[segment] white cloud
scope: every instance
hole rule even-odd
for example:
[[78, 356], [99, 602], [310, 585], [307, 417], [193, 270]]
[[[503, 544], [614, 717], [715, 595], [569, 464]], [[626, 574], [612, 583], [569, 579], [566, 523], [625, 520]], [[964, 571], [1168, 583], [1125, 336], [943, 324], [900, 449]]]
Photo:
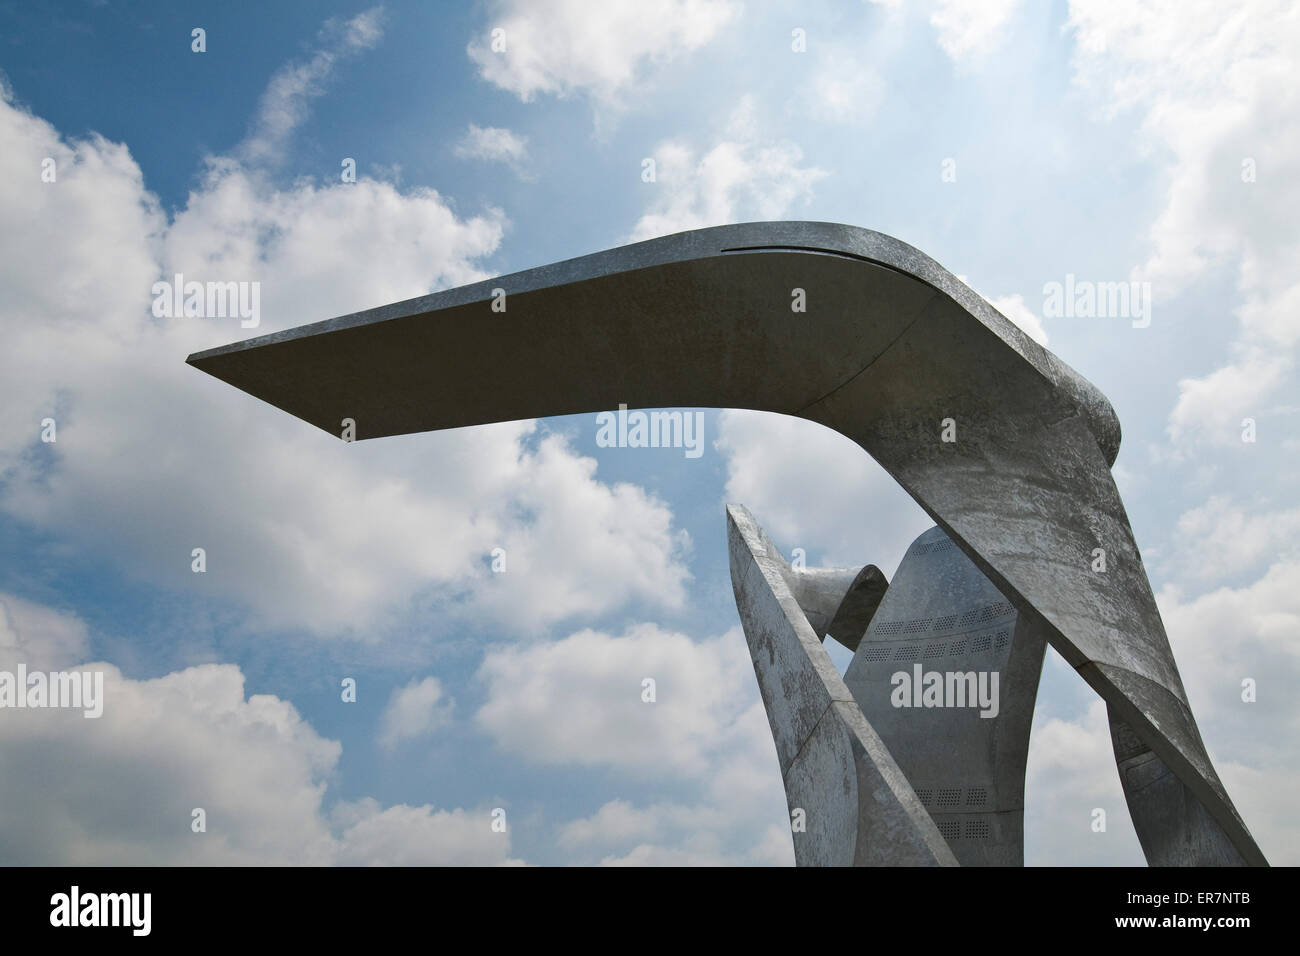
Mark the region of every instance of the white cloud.
[[[736, 632], [698, 643], [683, 634], [664, 631], [654, 624], [640, 624], [619, 638], [586, 629], [557, 642], [496, 649], [486, 655], [478, 676], [487, 684], [487, 698], [475, 719], [506, 751], [539, 763], [612, 766], [635, 776], [659, 777], [667, 773], [702, 773], [710, 764], [709, 756], [719, 738], [739, 718], [745, 703], [737, 693], [743, 676], [753, 682], [742, 636]], [[656, 681], [656, 702], [642, 701], [642, 681], [648, 678]]]
[[433, 676], [421, 680], [413, 679], [405, 686], [393, 691], [383, 713], [378, 741], [381, 747], [392, 750], [402, 741], [427, 736], [450, 722], [455, 700], [445, 696], [440, 682]]
[[[767, 822], [748, 805], [720, 798], [715, 802], [692, 805], [658, 802], [639, 807], [621, 799], [607, 802], [592, 816], [572, 821], [561, 828], [557, 839], [561, 847], [573, 851], [577, 860], [605, 866], [689, 866], [794, 865], [791, 830], [781, 822]], [[768, 771], [779, 779], [774, 757], [769, 754]]]
[[[0, 103], [0, 209], [13, 228], [0, 232], [0, 322], [7, 348], [0, 360], [0, 505], [8, 514], [150, 583], [233, 602], [255, 625], [363, 634], [414, 599], [451, 595], [478, 621], [544, 626], [566, 615], [602, 611], [631, 599], [678, 607], [684, 597], [689, 539], [674, 528], [668, 507], [633, 485], [608, 486], [596, 480], [594, 460], [576, 457], [560, 435], [536, 440], [536, 424], [521, 422], [356, 445], [340, 442], [183, 364], [186, 354], [247, 335], [233, 319], [153, 319], [151, 285], [160, 278], [261, 282], [262, 333], [487, 277], [479, 262], [499, 246], [505, 220], [498, 211], [462, 217], [432, 188], [401, 190], [385, 182], [275, 185], [265, 171], [228, 157], [212, 157], [195, 191], [169, 224], [126, 148], [97, 138], [67, 144], [49, 124], [17, 108], [7, 96]], [[498, 545], [509, 550], [510, 573], [493, 576], [485, 559]], [[46, 155], [57, 160], [58, 182], [32, 185]], [[190, 552], [197, 546], [207, 550], [207, 573], [190, 573]], [[40, 421], [56, 418], [57, 443], [40, 444]]]
[[745, 505], [782, 548], [804, 548], [809, 564], [849, 566], [872, 563], [890, 576], [913, 539], [934, 523], [897, 484], [858, 444], [830, 429], [798, 418], [744, 410], [726, 410], [719, 415], [717, 449], [725, 455], [727, 471], [726, 501]]
[[[0, 724], [0, 850], [10, 862], [52, 865], [474, 865], [514, 863], [509, 836], [491, 829], [493, 807], [446, 809], [402, 804], [385, 808], [371, 797], [324, 807], [342, 750], [337, 742], [321, 738], [289, 702], [267, 694], [246, 697], [239, 667], [209, 663], [145, 681], [129, 679], [109, 663], [81, 664], [105, 674], [103, 717], [87, 721], [79, 711], [11, 710]], [[639, 807], [617, 798], [591, 816], [559, 826], [556, 845], [579, 862], [614, 864], [787, 864], [793, 861], [779, 770], [742, 636], [736, 631], [702, 643], [643, 624], [619, 639], [586, 631], [554, 644], [490, 652], [480, 672], [489, 689], [479, 722], [506, 749], [541, 763], [584, 764], [611, 768], [644, 784], [667, 774], [699, 792], [695, 804], [656, 800]], [[46, 667], [72, 668], [85, 657], [84, 625], [75, 618], [2, 595], [9, 645]], [[426, 680], [412, 683], [388, 712], [414, 713], [416, 724], [443, 702]], [[657, 702], [642, 703], [641, 677], [657, 676]], [[199, 806], [206, 812], [207, 833], [191, 833], [192, 811]]]
[[[104, 672], [103, 716], [87, 721], [80, 710], [13, 710], [0, 723], [0, 841], [10, 862], [51, 865], [181, 864], [327, 863], [333, 854], [332, 838], [319, 813], [326, 779], [339, 758], [339, 744], [319, 737], [288, 703], [271, 696], [244, 697], [242, 673], [231, 665], [203, 665], [147, 681], [129, 680], [111, 665], [96, 662], [87, 668]], [[201, 807], [207, 815], [207, 833], [191, 833], [192, 809]]]
[[[587, 630], [550, 644], [500, 648], [487, 653], [478, 676], [487, 686], [487, 697], [475, 720], [506, 751], [533, 763], [604, 768], [620, 779], [636, 781], [638, 796], [647, 784], [674, 783], [674, 794], [689, 794], [688, 800], [615, 798], [590, 816], [570, 821], [557, 829], [557, 846], [581, 863], [793, 863], [793, 853], [779, 768], [743, 635], [738, 630], [701, 642], [643, 623], [616, 637]], [[655, 702], [642, 701], [644, 678], [655, 679]]]
[[819, 67], [814, 75], [806, 103], [811, 115], [821, 120], [858, 126], [866, 125], [873, 119], [884, 96], [883, 80], [872, 67], [857, 57], [833, 51], [819, 55]]
[[1223, 445], [1241, 445], [1244, 419], [1260, 417], [1266, 408], [1265, 397], [1291, 378], [1294, 362], [1288, 355], [1257, 347], [1236, 348], [1233, 361], [1203, 376], [1179, 379], [1179, 398], [1169, 416], [1167, 432], [1172, 441], [1181, 442], [1187, 439], [1202, 437]]
[[527, 172], [524, 165], [527, 159], [527, 138], [516, 134], [508, 129], [495, 127], [480, 127], [471, 123], [465, 135], [455, 146], [455, 154], [463, 158], [478, 159], [506, 163], [522, 176]]
[[1182, 514], [1177, 523], [1177, 545], [1174, 551], [1184, 575], [1194, 580], [1219, 580], [1251, 569], [1264, 559], [1274, 559], [1285, 549], [1295, 550], [1300, 533], [1300, 508], [1250, 512], [1223, 496], [1213, 496], [1205, 503]]
[[1128, 4], [1091, 0], [1072, 0], [1068, 25], [1076, 35], [1075, 78], [1113, 113], [1134, 109], [1141, 118], [1142, 139], [1135, 146], [1166, 160], [1166, 201], [1150, 229], [1151, 255], [1134, 276], [1151, 281], [1157, 297], [1171, 299], [1190, 281], [1214, 269], [1236, 268], [1242, 302], [1234, 312], [1240, 329], [1224, 365], [1212, 372], [1180, 381], [1180, 396], [1168, 423], [1174, 442], [1203, 439], [1225, 445], [1239, 440], [1240, 418], [1257, 416], [1271, 393], [1293, 381], [1295, 344], [1300, 340], [1300, 283], [1293, 268], [1300, 251], [1300, 96], [1293, 51], [1300, 45], [1300, 20], [1285, 0], [1257, 0], [1228, 7], [1210, 0]]
[[[45, 328], [56, 334], [77, 325], [84, 334], [89, 326], [112, 340], [138, 321], [135, 316], [149, 308], [151, 283], [157, 278], [156, 244], [166, 225], [156, 198], [144, 190], [142, 174], [126, 147], [93, 135], [83, 141], [65, 142], [48, 123], [14, 106], [12, 92], [0, 85], [0, 138], [6, 145], [0, 152], [0, 208], [9, 227], [0, 231], [0, 319], [4, 322], [6, 343], [10, 350], [22, 344], [13, 340]], [[0, 380], [1, 448], [8, 448], [20, 430], [29, 435], [33, 426], [24, 399], [56, 366], [36, 354], [5, 362]], [[55, 160], [56, 183], [41, 183], [38, 176], [45, 158]]]
[[661, 142], [651, 153], [656, 165], [656, 182], [642, 185], [653, 194], [647, 210], [635, 225], [627, 241], [637, 241], [686, 230], [734, 222], [743, 217], [766, 220], [782, 218], [796, 201], [810, 199], [813, 185], [828, 174], [817, 168], [802, 165], [803, 155], [799, 147], [788, 141], [766, 141], [759, 138], [754, 101], [747, 95], [733, 112], [720, 140], [700, 158], [693, 147], [678, 139]]
[[337, 805], [331, 816], [332, 822], [342, 829], [337, 863], [342, 865], [395, 866], [455, 866], [520, 865], [522, 861], [510, 857], [509, 830], [493, 831], [491, 808], [469, 812], [463, 809], [439, 810], [427, 805], [419, 807], [399, 805], [384, 809], [371, 797], [354, 803]]
[[642, 844], [646, 841], [660, 839], [670, 830], [690, 830], [721, 823], [724, 813], [717, 809], [666, 803], [637, 807], [625, 800], [619, 799], [605, 803], [593, 816], [572, 821], [559, 828], [558, 842], [561, 846], [578, 847], [616, 843]]
[[[1113, 755], [1105, 702], [1095, 699], [1078, 721], [1054, 717], [1044, 721], [1041, 704], [1035, 715], [1026, 770], [1025, 807], [1025, 863], [1032, 866], [1122, 865], [1141, 866], [1145, 861], [1127, 807]], [[1069, 668], [1050, 648], [1045, 666], [1060, 669]], [[1105, 812], [1105, 831], [1093, 830], [1096, 809]]]
[[8, 594], [0, 593], [0, 669], [12, 670], [17, 663], [24, 663], [31, 671], [49, 671], [65, 663], [83, 660], [88, 650], [88, 634], [84, 623], [74, 614], [49, 608]]
[[936, 31], [939, 44], [952, 59], [960, 61], [985, 55], [996, 49], [1002, 38], [1004, 28], [1019, 4], [1019, 0], [939, 0], [929, 19]]
[[[481, 572], [475, 611], [481, 616], [505, 622], [520, 631], [533, 630], [573, 615], [604, 612], [636, 599], [667, 608], [682, 608], [690, 575], [684, 562], [691, 552], [690, 536], [683, 530], [674, 530], [672, 513], [664, 502], [629, 483], [601, 484], [595, 480], [596, 460], [574, 455], [563, 438], [554, 435], [544, 439], [503, 492], [510, 496], [495, 508], [516, 508], [533, 516], [528, 520], [498, 518], [495, 544], [505, 549], [505, 573]], [[490, 544], [477, 553], [487, 554]]]
[[[1189, 600], [1178, 586], [1163, 587], [1156, 596], [1197, 717], [1253, 715], [1258, 709], [1261, 723], [1255, 733], [1264, 734], [1267, 729], [1266, 715], [1275, 707], [1284, 706], [1286, 717], [1278, 729], [1288, 741], [1284, 726], [1300, 726], [1300, 705], [1291, 693], [1279, 694], [1277, 689], [1294, 685], [1285, 678], [1300, 669], [1300, 649], [1294, 638], [1300, 623], [1300, 558], [1287, 557], [1269, 566], [1262, 576], [1250, 584], [1239, 588], [1222, 587]], [[1268, 707], [1242, 708], [1240, 680], [1248, 676], [1272, 686]], [[1291, 752], [1293, 748], [1281, 747], [1279, 752]]]
[[[84, 663], [84, 625], [70, 616], [0, 595], [11, 639], [0, 655], [17, 651], [30, 667], [101, 671], [104, 676], [102, 717], [87, 720], [80, 709], [6, 709], [0, 723], [0, 854], [11, 865], [200, 865], [451, 864], [508, 862], [509, 836], [490, 831], [490, 812], [396, 806], [383, 809], [372, 799], [340, 805], [327, 815], [322, 805], [342, 752], [339, 743], [320, 737], [289, 702], [270, 695], [245, 696], [243, 673], [233, 664], [204, 664], [150, 680], [131, 680], [110, 663]], [[206, 832], [192, 832], [195, 807], [206, 812]]]
[[[466, 51], [484, 79], [519, 96], [522, 101], [531, 101], [538, 93], [566, 97], [583, 91], [602, 104], [617, 104], [628, 89], [647, 75], [649, 65], [661, 65], [708, 43], [739, 11], [739, 6], [726, 0], [645, 0], [635, 3], [590, 3], [581, 0], [493, 0], [483, 29], [470, 42]], [[504, 30], [505, 50], [494, 51], [492, 33]]]
[[340, 60], [375, 47], [383, 36], [384, 12], [380, 6], [366, 11], [344, 22], [328, 21], [320, 34], [318, 47], [306, 62], [287, 65], [275, 73], [262, 97], [252, 131], [241, 147], [241, 155], [247, 162], [258, 163], [282, 160], [290, 136], [308, 115], [311, 100], [322, 94], [326, 83]]
[[[158, 270], [165, 277], [180, 271], [194, 278], [240, 279], [261, 281], [263, 322], [254, 334], [359, 310], [488, 277], [476, 261], [497, 250], [505, 227], [505, 216], [494, 208], [474, 217], [459, 218], [443, 196], [427, 186], [401, 191], [389, 183], [363, 178], [355, 183], [316, 184], [300, 181], [285, 189], [273, 186], [261, 172], [224, 158], [212, 158], [197, 189], [166, 231]], [[213, 343], [246, 333], [234, 326], [225, 331], [198, 324], [201, 330], [189, 337]]]
[[672, 846], [656, 844], [639, 844], [623, 855], [608, 854], [598, 862], [602, 866], [649, 867], [703, 867], [755, 865], [760, 866], [793, 865], [793, 857], [789, 828], [773, 824], [762, 831], [759, 839], [752, 847], [741, 853], [728, 851], [714, 835], [707, 831], [695, 834]]

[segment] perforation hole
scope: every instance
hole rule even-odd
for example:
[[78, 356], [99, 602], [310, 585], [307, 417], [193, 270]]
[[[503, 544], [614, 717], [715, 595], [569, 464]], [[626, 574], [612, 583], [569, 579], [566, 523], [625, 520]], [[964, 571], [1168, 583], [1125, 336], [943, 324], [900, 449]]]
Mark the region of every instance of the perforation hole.
[[965, 822], [965, 839], [988, 839], [991, 834], [991, 827], [989, 821], [979, 820], [974, 820]]

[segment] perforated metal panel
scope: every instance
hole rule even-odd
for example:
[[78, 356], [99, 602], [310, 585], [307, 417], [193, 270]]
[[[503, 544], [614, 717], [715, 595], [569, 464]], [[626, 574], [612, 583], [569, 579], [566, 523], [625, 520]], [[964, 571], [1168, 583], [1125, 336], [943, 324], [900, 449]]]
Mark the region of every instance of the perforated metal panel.
[[991, 827], [988, 821], [980, 820], [968, 820], [965, 824], [965, 831], [964, 835], [966, 839], [988, 839], [991, 835]]
[[948, 808], [954, 808], [959, 806], [963, 792], [961, 788], [939, 788], [936, 801], [936, 807], [941, 809]]

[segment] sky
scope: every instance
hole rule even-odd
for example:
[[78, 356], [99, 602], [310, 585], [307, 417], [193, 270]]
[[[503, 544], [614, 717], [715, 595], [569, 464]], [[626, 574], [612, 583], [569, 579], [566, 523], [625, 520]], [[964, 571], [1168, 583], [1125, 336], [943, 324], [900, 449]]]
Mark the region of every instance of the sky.
[[[929, 519], [864, 452], [840, 435], [806, 421], [741, 410], [703, 410], [703, 450], [600, 447], [595, 414], [345, 443], [184, 364], [191, 352], [659, 235], [728, 222], [817, 219], [872, 228], [912, 244], [945, 266], [1108, 395], [1125, 431], [1115, 472], [1205, 744], [1240, 813], [1273, 864], [1299, 864], [1300, 532], [1297, 344], [1300, 340], [1300, 10], [1288, 2], [945, 0], [846, 2], [493, 0], [477, 4], [311, 2], [158, 4], [0, 2], [0, 667], [103, 673], [103, 716], [72, 710], [0, 710], [0, 862], [11, 864], [293, 864], [792, 865], [789, 818], [771, 737], [731, 592], [723, 505], [744, 503], [787, 554], [802, 547], [810, 565], [879, 565], [889, 576]], [[1034, 716], [1024, 805], [1026, 864], [1142, 865], [1113, 760], [1103, 703], [1049, 648]], [[259, 285], [259, 318], [156, 316], [154, 285], [175, 276]], [[1151, 295], [1145, 315], [1060, 315], [1049, 290], [1064, 282], [1135, 283]], [[850, 653], [826, 642], [841, 670]]]

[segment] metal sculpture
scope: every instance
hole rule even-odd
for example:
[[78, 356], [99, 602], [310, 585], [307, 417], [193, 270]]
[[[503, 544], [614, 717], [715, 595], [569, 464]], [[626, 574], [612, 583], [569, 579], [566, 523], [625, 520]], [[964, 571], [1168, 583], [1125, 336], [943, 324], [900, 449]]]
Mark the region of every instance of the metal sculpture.
[[[1197, 730], [1110, 467], [1119, 451], [1120, 424], [1101, 393], [934, 261], [902, 242], [864, 229], [827, 223], [779, 222], [716, 227], [650, 240], [198, 353], [189, 363], [337, 436], [350, 418], [358, 439], [618, 407], [736, 407], [794, 415], [831, 427], [857, 442], [901, 484], [1033, 632], [1052, 645], [1108, 703], [1126, 782], [1140, 762], [1159, 761], [1161, 805], [1181, 800], [1173, 814], [1149, 809], [1151, 787], [1127, 790], [1135, 819], [1174, 836], [1174, 862], [1210, 862], [1227, 843], [1246, 864], [1266, 862], [1217, 777]], [[850, 697], [826, 697], [859, 732], [854, 743], [875, 763], [862, 786], [879, 788], [869, 774], [883, 774], [898, 813], [913, 823], [929, 815], [883, 760], [889, 753]], [[952, 850], [922, 826], [904, 861], [953, 862]], [[868, 820], [849, 862], [894, 862], [902, 857], [873, 849], [885, 836]], [[843, 609], [842, 630], [862, 615], [861, 595]], [[1105, 554], [1105, 573], [1094, 570], [1097, 553]], [[1186, 837], [1190, 824], [1210, 837]]]

